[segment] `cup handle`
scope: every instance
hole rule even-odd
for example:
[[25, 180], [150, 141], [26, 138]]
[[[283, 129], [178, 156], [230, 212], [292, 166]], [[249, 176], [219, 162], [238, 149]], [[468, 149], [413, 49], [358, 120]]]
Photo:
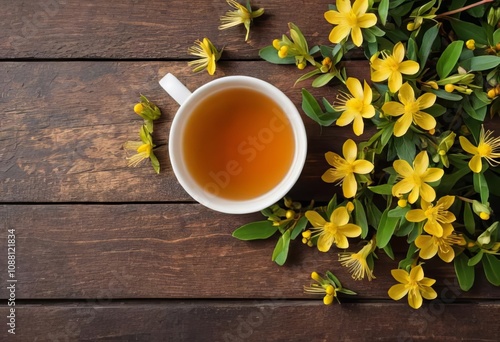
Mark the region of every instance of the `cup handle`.
[[191, 93], [172, 73], [168, 73], [159, 82], [162, 88], [180, 105], [184, 103], [191, 94]]

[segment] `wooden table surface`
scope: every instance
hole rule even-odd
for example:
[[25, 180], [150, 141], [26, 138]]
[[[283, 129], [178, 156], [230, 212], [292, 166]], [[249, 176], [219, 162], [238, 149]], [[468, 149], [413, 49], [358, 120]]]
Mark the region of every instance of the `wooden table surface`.
[[[288, 262], [282, 268], [270, 260], [275, 241], [243, 242], [230, 236], [235, 227], [260, 218], [260, 214], [230, 215], [212, 211], [194, 202], [182, 189], [171, 170], [167, 149], [170, 125], [178, 106], [159, 86], [158, 80], [170, 71], [192, 90], [215, 78], [230, 75], [249, 75], [268, 81], [283, 90], [300, 109], [302, 85], [315, 95], [335, 99], [338, 84], [312, 90], [308, 82], [293, 86], [302, 72], [293, 66], [272, 65], [259, 59], [258, 50], [287, 32], [287, 22], [293, 22], [300, 27], [311, 44], [326, 44], [331, 26], [322, 17], [330, 0], [254, 0], [255, 7], [265, 7], [266, 14], [253, 24], [249, 40], [245, 43], [243, 26], [219, 32], [219, 19], [229, 8], [224, 0], [129, 0], [113, 1], [91, 0], [0, 0], [0, 227], [0, 295], [0, 341], [244, 341], [427, 340], [450, 341], [456, 339], [498, 341], [498, 319], [500, 312], [500, 290], [480, 278], [470, 292], [459, 291], [452, 265], [432, 261], [428, 276], [438, 279], [438, 300], [426, 302], [420, 310], [411, 309], [404, 300], [396, 302], [388, 298], [387, 289], [395, 283], [389, 272], [398, 265], [380, 252], [373, 282], [352, 280], [346, 268], [340, 267], [335, 253], [321, 253], [294, 241]], [[338, 151], [344, 140], [352, 135], [350, 128], [331, 127], [322, 129], [302, 113], [309, 140], [309, 152], [303, 173], [291, 194], [296, 200], [328, 200], [334, 188], [322, 182], [320, 176], [327, 167], [323, 155], [327, 150]], [[142, 120], [131, 111], [141, 92], [158, 105], [164, 114], [155, 125], [154, 138], [162, 171], [157, 176], [149, 165], [129, 169], [121, 144], [134, 138]], [[321, 300], [302, 293], [311, 272], [331, 270], [360, 295], [326, 307]], [[226, 46], [214, 77], [204, 72], [194, 74], [188, 64], [187, 48], [202, 37], [209, 37], [216, 46]], [[16, 335], [8, 334], [9, 297], [6, 247], [8, 230], [15, 231], [16, 263]], [[368, 64], [355, 56], [346, 65], [351, 76], [368, 77]]]

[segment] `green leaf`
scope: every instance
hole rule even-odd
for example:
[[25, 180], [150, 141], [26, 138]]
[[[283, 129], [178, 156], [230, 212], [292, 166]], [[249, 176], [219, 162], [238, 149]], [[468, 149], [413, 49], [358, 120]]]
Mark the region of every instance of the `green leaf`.
[[417, 61], [418, 53], [418, 47], [414, 39], [410, 37], [407, 43], [407, 55], [410, 60]]
[[290, 230], [287, 230], [279, 239], [273, 252], [272, 259], [276, 263], [281, 266], [285, 263], [288, 255], [290, 240]]
[[326, 214], [328, 218], [329, 217], [330, 217], [337, 206], [337, 196], [335, 193], [334, 195], [330, 201], [329, 202], [327, 206]]
[[460, 40], [458, 40], [449, 44], [443, 52], [438, 60], [436, 67], [437, 72], [440, 78], [441, 79], [446, 78], [454, 69], [458, 61], [463, 48], [464, 42]]
[[313, 95], [309, 93], [306, 89], [302, 89], [302, 108], [308, 117], [309, 117], [313, 120], [322, 126], [330, 126], [336, 119], [324, 113], [323, 112], [318, 102]]
[[495, 31], [493, 34], [493, 45], [497, 45], [495, 44], [500, 43], [500, 28], [496, 30]]
[[462, 253], [455, 257], [454, 262], [455, 274], [456, 272], [458, 282], [460, 287], [463, 291], [467, 291], [471, 289], [474, 283], [475, 274], [474, 267], [468, 265], [469, 258]]
[[260, 57], [268, 62], [275, 64], [295, 64], [295, 58], [293, 57], [289, 57], [281, 58], [279, 57], [276, 49], [271, 45], [263, 48], [259, 51], [259, 55]]
[[304, 216], [302, 216], [297, 222], [294, 227], [291, 234], [291, 240], [294, 240], [300, 233], [304, 231], [307, 225], [308, 221], [306, 217]]
[[259, 221], [246, 224], [235, 230], [232, 234], [232, 236], [240, 240], [248, 241], [249, 240], [266, 239], [272, 236], [278, 229], [278, 227], [273, 225], [272, 221], [267, 220], [265, 221]]
[[382, 213], [375, 204], [371, 201], [367, 201], [366, 204], [366, 209], [368, 224], [374, 227], [378, 227], [382, 214]]
[[492, 69], [500, 65], [500, 57], [498, 56], [487, 55], [483, 56], [476, 56], [464, 61], [464, 65], [470, 63], [470, 71], [482, 71]]
[[335, 77], [337, 73], [335, 72], [329, 72], [331, 73], [326, 73], [319, 76], [312, 82], [312, 86], [315, 87], [321, 87], [325, 85], [329, 82]]
[[488, 44], [485, 30], [481, 27], [471, 23], [454, 18], [450, 18], [450, 22], [452, 26], [453, 30], [457, 35], [459, 39], [466, 41], [469, 39], [474, 39], [477, 44]]
[[475, 229], [475, 222], [473, 212], [470, 203], [466, 202], [464, 202], [464, 224], [466, 229], [469, 234], [474, 235]]
[[500, 258], [499, 260], [496, 256], [489, 254], [485, 254], [482, 260], [482, 262], [484, 270], [486, 277], [490, 283], [496, 286], [500, 286]]
[[395, 217], [388, 217], [389, 209], [386, 209], [383, 213], [378, 227], [376, 235], [377, 247], [384, 248], [389, 242], [392, 236], [399, 221], [399, 218]]
[[393, 209], [389, 210], [388, 215], [388, 217], [395, 218], [400, 218], [404, 217], [409, 210], [410, 210], [410, 206], [403, 207], [397, 206]]
[[480, 194], [482, 204], [483, 203], [488, 203], [489, 195], [489, 188], [483, 173], [474, 173], [473, 176], [473, 180], [474, 190], [478, 193]]
[[389, 0], [381, 0], [378, 7], [378, 12], [380, 19], [381, 23], [385, 26], [386, 24], [388, 13], [390, 2]]
[[328, 279], [335, 284], [337, 288], [341, 288], [342, 286], [341, 282], [340, 281], [332, 272], [328, 271], [325, 274]]
[[395, 260], [395, 258], [393, 250], [389, 242], [384, 248], [383, 246], [383, 249], [384, 251], [391, 260]]
[[315, 69], [299, 77], [295, 82], [295, 84], [296, 84], [307, 79], [312, 77], [322, 72], [318, 69]]
[[445, 100], [455, 101], [459, 101], [463, 99], [463, 96], [456, 93], [450, 93], [444, 90], [445, 89], [440, 89], [434, 90], [436, 89], [431, 89], [430, 92], [433, 93], [438, 97]]
[[474, 266], [480, 262], [484, 254], [484, 253], [483, 249], [480, 249], [478, 253], [468, 260], [468, 266]]
[[426, 31], [423, 37], [419, 52], [418, 53], [421, 65], [425, 65], [429, 56], [433, 44], [435, 40], [438, 35], [439, 29], [439, 25], [434, 25]]
[[416, 152], [416, 147], [412, 139], [411, 131], [407, 131], [409, 132], [401, 137], [395, 137], [395, 143], [396, 151], [399, 158], [406, 161], [411, 164], [415, 158]]
[[388, 184], [381, 184], [383, 185], [373, 186], [369, 186], [368, 189], [374, 193], [382, 195], [391, 195], [392, 197], [392, 185]]
[[357, 199], [353, 199], [354, 209], [354, 220], [356, 225], [360, 226], [362, 231], [361, 234], [361, 238], [365, 239], [368, 233], [368, 224], [365, 211], [363, 206], [361, 202]]

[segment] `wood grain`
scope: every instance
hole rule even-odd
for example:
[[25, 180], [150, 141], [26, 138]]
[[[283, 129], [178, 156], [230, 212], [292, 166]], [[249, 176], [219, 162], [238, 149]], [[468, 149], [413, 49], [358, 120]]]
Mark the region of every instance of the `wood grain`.
[[[371, 303], [353, 304], [347, 303], [326, 307], [319, 301], [290, 301], [277, 298], [270, 300], [236, 302], [228, 301], [152, 301], [131, 302], [87, 301], [73, 304], [33, 305], [22, 305], [17, 308], [18, 317], [23, 317], [16, 330], [16, 336], [8, 336], [9, 341], [141, 341], [147, 342], [164, 341], [212, 341], [217, 342], [240, 341], [288, 341], [307, 342], [334, 341], [477, 341], [492, 342], [498, 340], [496, 325], [500, 309], [500, 303], [478, 303], [472, 304], [434, 302], [424, 306], [419, 310], [414, 310], [402, 303]], [[0, 307], [0, 316], [5, 317], [8, 313], [7, 307]], [[7, 333], [5, 328], [0, 331], [0, 337], [6, 338]]]
[[[185, 62], [3, 62], [0, 71], [0, 116], [1, 120], [0, 133], [0, 189], [2, 202], [78, 202], [189, 201], [190, 197], [181, 189], [171, 170], [167, 152], [168, 131], [178, 106], [159, 86], [158, 81], [168, 72], [176, 73], [191, 91], [214, 78], [206, 74], [193, 74]], [[325, 186], [320, 177], [328, 165], [324, 160], [324, 153], [330, 149], [339, 152], [345, 139], [352, 136], [351, 128], [330, 127], [322, 129], [304, 114], [303, 119], [307, 129], [309, 150], [307, 162], [300, 180], [292, 193], [299, 199], [328, 200], [339, 187]], [[154, 139], [158, 146], [156, 151], [163, 169], [158, 177], [147, 164], [137, 169], [128, 168], [123, 143], [129, 140], [137, 140], [141, 119], [131, 111], [141, 92], [162, 108], [163, 116], [156, 124]], [[293, 83], [302, 73], [293, 66], [279, 66], [260, 61], [248, 62], [221, 62], [217, 77], [237, 74], [253, 76], [269, 81], [287, 94], [297, 106], [301, 107], [301, 84], [294, 87]], [[318, 97], [324, 96], [332, 102], [340, 88], [338, 84], [311, 91]], [[361, 77], [369, 72], [367, 62], [350, 62], [350, 75]]]
[[196, 40], [208, 36], [217, 47], [225, 47], [224, 59], [258, 59], [258, 49], [271, 44], [272, 40], [279, 37], [288, 31], [287, 22], [293, 22], [301, 28], [314, 21], [315, 26], [303, 31], [311, 46], [318, 44], [328, 44], [328, 35], [333, 26], [322, 18], [332, 0], [302, 0], [299, 6], [290, 6], [288, 0], [277, 0], [269, 1], [257, 0], [251, 1], [255, 8], [265, 7], [265, 14], [253, 22], [249, 41], [245, 42], [245, 30], [242, 25], [222, 31], [218, 29], [220, 17], [232, 8], [223, 0], [217, 1], [193, 0], [188, 2], [180, 0], [151, 0], [147, 1], [127, 0], [116, 2], [68, 0], [41, 0], [34, 2], [27, 0], [18, 1], [0, 0], [3, 18], [0, 24], [0, 59], [25, 58], [63, 58], [164, 59], [184, 59], [191, 58], [186, 51]]
[[[18, 299], [154, 298], [311, 298], [303, 293], [303, 286], [311, 284], [310, 275], [312, 271], [324, 272], [330, 270], [340, 278], [345, 286], [359, 293], [353, 300], [387, 299], [387, 291], [395, 282], [389, 271], [397, 266], [398, 260], [392, 261], [381, 252], [375, 268], [376, 281], [353, 281], [346, 268], [339, 265], [336, 248], [328, 253], [322, 253], [295, 240], [291, 245], [291, 251], [286, 266], [280, 267], [270, 260], [277, 237], [265, 241], [243, 242], [231, 237], [232, 231], [241, 225], [261, 218], [260, 214], [236, 216], [217, 213], [195, 204], [168, 204], [80, 205], [0, 205], [1, 231], [16, 229], [16, 276], [20, 285], [16, 293]], [[437, 260], [426, 262], [426, 275], [438, 280], [435, 289], [445, 297], [452, 291], [459, 300], [500, 298], [500, 288], [488, 285], [478, 268], [476, 285], [470, 292], [460, 292], [456, 283], [453, 266]], [[0, 282], [6, 282], [6, 252], [0, 255]], [[350, 242], [353, 250], [360, 249], [355, 240]], [[1, 289], [0, 296], [7, 299], [7, 289]], [[0, 242], [6, 246], [6, 235], [1, 235]]]

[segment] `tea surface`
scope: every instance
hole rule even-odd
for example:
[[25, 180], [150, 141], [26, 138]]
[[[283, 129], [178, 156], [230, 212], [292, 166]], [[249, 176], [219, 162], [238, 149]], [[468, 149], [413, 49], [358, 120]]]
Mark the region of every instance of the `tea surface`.
[[290, 123], [280, 107], [270, 98], [256, 91], [244, 87], [217, 92], [203, 100], [196, 108], [186, 125], [183, 144], [183, 152], [187, 169], [198, 184], [214, 195], [233, 200], [244, 200], [254, 198], [271, 190], [284, 178], [291, 165], [295, 149], [294, 135]]

